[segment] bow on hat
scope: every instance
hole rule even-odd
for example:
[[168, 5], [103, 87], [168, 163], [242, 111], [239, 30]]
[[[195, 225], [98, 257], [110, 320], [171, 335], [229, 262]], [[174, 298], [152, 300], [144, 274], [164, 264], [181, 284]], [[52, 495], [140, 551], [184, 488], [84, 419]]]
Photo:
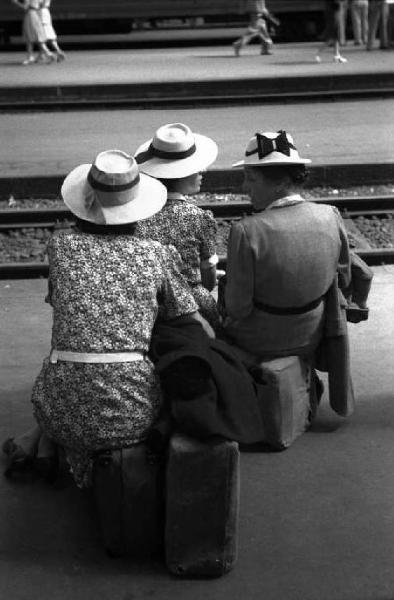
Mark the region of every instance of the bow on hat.
[[283, 154], [290, 157], [290, 149], [296, 149], [294, 145], [290, 143], [284, 130], [280, 130], [277, 137], [273, 139], [269, 138], [262, 134], [256, 132], [257, 149], [246, 153], [247, 156], [253, 154], [257, 152], [259, 159], [261, 159], [275, 151]]

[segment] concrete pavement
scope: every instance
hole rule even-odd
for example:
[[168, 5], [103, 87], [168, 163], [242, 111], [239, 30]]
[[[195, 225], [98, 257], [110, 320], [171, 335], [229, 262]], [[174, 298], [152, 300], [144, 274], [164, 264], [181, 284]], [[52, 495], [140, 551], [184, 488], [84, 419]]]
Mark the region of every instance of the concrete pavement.
[[81, 86], [89, 86], [98, 84], [155, 83], [198, 81], [218, 81], [229, 78], [237, 81], [255, 77], [279, 81], [286, 77], [299, 78], [303, 75], [317, 77], [328, 74], [339, 78], [353, 74], [360, 74], [366, 76], [378, 73], [382, 76], [386, 74], [393, 75], [393, 54], [392, 50], [366, 52], [364, 48], [349, 44], [342, 52], [349, 60], [347, 64], [334, 64], [332, 60], [332, 49], [322, 54], [322, 64], [317, 64], [313, 58], [320, 43], [276, 44], [273, 55], [269, 56], [259, 56], [259, 45], [251, 45], [245, 48], [239, 58], [235, 57], [231, 43], [225, 46], [180, 48], [95, 50], [69, 51], [66, 62], [49, 65], [35, 65], [24, 67], [20, 64], [25, 55], [21, 52], [0, 53], [0, 68], [3, 74], [0, 84], [0, 90], [21, 86], [25, 88], [31, 87], [72, 85]]
[[394, 80], [391, 50], [367, 52], [363, 48], [350, 46], [345, 50], [350, 61], [346, 64], [334, 64], [332, 48], [322, 56], [322, 64], [317, 64], [314, 58], [318, 44], [278, 44], [272, 56], [260, 56], [258, 46], [251, 46], [245, 49], [241, 57], [235, 58], [231, 44], [219, 47], [167, 48], [143, 50], [101, 50], [69, 53], [66, 61], [60, 64], [21, 66], [22, 53], [9, 53], [0, 55], [0, 68], [4, 75], [0, 83], [0, 109], [7, 110], [25, 109], [32, 105], [53, 106], [78, 103], [82, 105], [106, 103], [139, 107], [157, 103], [165, 107], [168, 102], [186, 103], [218, 99], [222, 102], [227, 99], [258, 98], [262, 101], [315, 96], [332, 97], [338, 94], [393, 94]]
[[186, 122], [195, 131], [211, 136], [219, 144], [219, 156], [213, 168], [228, 168], [243, 155], [248, 138], [257, 130], [271, 130], [284, 129], [292, 133], [301, 154], [310, 157], [316, 165], [394, 163], [394, 99], [340, 102], [325, 102], [313, 104], [288, 104], [255, 106], [189, 109], [143, 110], [75, 111], [60, 113], [0, 114], [0, 138], [9, 142], [0, 145], [0, 177], [30, 177], [34, 176], [63, 175], [79, 163], [90, 162], [99, 151], [114, 147], [134, 153], [140, 143], [150, 138], [157, 127], [167, 122]]
[[[356, 415], [345, 420], [331, 412], [325, 397], [312, 431], [305, 434], [283, 453], [243, 453], [241, 459], [241, 502], [239, 559], [234, 571], [221, 579], [209, 581], [183, 581], [170, 577], [160, 562], [140, 563], [126, 559], [110, 560], [103, 552], [89, 497], [71, 486], [55, 490], [37, 481], [23, 484], [2, 479], [0, 487], [0, 596], [9, 600], [29, 600], [35, 596], [43, 600], [82, 600], [93, 598], [104, 600], [144, 600], [148, 598], [194, 600], [235, 600], [240, 597], [251, 600], [391, 600], [394, 596], [394, 572], [392, 565], [394, 546], [394, 472], [393, 468], [394, 376], [392, 357], [394, 353], [394, 266], [374, 267], [375, 277], [370, 298], [370, 318], [368, 322], [350, 326], [353, 376], [357, 398]], [[51, 311], [43, 301], [46, 285], [44, 280], [0, 282], [0, 317], [2, 336], [0, 351], [0, 384], [2, 389], [0, 408], [0, 440], [31, 424], [30, 390], [50, 343]]]

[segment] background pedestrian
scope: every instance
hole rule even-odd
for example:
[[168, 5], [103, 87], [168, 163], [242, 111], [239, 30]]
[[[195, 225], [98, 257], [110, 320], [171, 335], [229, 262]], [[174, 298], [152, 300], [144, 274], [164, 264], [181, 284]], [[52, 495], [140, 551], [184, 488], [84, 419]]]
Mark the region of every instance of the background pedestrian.
[[51, 14], [50, 11], [51, 0], [42, 0], [40, 11], [40, 16], [41, 22], [43, 26], [46, 38], [46, 42], [51, 49], [55, 52], [56, 56], [58, 62], [65, 59], [65, 54], [58, 45], [56, 32], [53, 27]]
[[368, 36], [367, 49], [372, 51], [379, 27], [380, 49], [387, 49], [389, 46], [388, 35], [389, 3], [385, 0], [371, 0], [370, 4], [369, 19], [369, 29]]
[[265, 0], [246, 0], [245, 10], [249, 13], [249, 25], [246, 33], [233, 43], [234, 52], [236, 56], [239, 56], [242, 48], [256, 38], [259, 38], [261, 45], [261, 55], [268, 55], [272, 54], [273, 43], [269, 33], [267, 24], [269, 21], [276, 25], [279, 25], [279, 21], [268, 11], [265, 4]]
[[337, 63], [346, 63], [347, 59], [340, 54], [340, 38], [342, 25], [343, 13], [342, 4], [341, 0], [330, 0], [326, 7], [326, 26], [325, 33], [326, 39], [318, 49], [315, 58], [316, 62], [321, 62], [320, 54], [325, 50], [332, 46], [333, 46], [334, 52], [333, 60]]
[[367, 44], [368, 40], [368, 20], [369, 0], [351, 0], [351, 13], [354, 42], [355, 45]]
[[40, 57], [47, 62], [52, 62], [55, 58], [46, 45], [46, 37], [39, 13], [41, 6], [41, 0], [10, 0], [16, 5], [25, 11], [25, 14], [23, 22], [23, 36], [26, 44], [27, 54], [27, 58], [21, 63], [24, 65], [29, 65], [36, 62], [36, 58], [34, 54], [34, 43], [39, 47], [39, 57]]

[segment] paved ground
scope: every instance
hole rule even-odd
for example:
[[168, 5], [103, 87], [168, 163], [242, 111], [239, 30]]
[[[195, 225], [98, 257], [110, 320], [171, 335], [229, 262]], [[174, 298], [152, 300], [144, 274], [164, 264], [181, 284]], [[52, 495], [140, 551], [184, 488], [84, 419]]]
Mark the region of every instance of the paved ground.
[[0, 145], [0, 177], [15, 177], [41, 175], [63, 175], [79, 163], [91, 162], [100, 150], [116, 147], [133, 153], [140, 143], [150, 138], [157, 127], [167, 122], [185, 122], [198, 132], [212, 136], [219, 144], [219, 155], [214, 168], [228, 168], [243, 155], [247, 140], [258, 130], [276, 130], [282, 128], [292, 132], [300, 153], [313, 159], [314, 164], [343, 164], [394, 163], [394, 99], [372, 101], [327, 102], [312, 104], [290, 104], [219, 108], [154, 110], [120, 110], [58, 113], [0, 114], [0, 138], [9, 141]]
[[[246, 141], [257, 129], [287, 129], [293, 133], [300, 151], [313, 159], [316, 164], [344, 164], [388, 163], [394, 161], [394, 100], [376, 100], [338, 102], [269, 104], [239, 107], [144, 110], [73, 111], [64, 113], [46, 113], [0, 114], [0, 136], [9, 142], [0, 146], [0, 177], [43, 175], [63, 175], [78, 163], [91, 161], [97, 152], [112, 146], [133, 152], [140, 142], [150, 137], [154, 129], [164, 122], [183, 121], [191, 125], [194, 130], [209, 134], [218, 141], [220, 152], [215, 168], [227, 168], [243, 154]], [[25, 67], [20, 66], [21, 53], [0, 53], [0, 68], [4, 76], [0, 82], [0, 91], [22, 85], [27, 95], [32, 87], [75, 85], [89, 87], [102, 83], [112, 84], [116, 87], [126, 83], [151, 82], [219, 80], [231, 77], [235, 85], [241, 86], [244, 78], [261, 78], [280, 86], [284, 78], [290, 78], [296, 91], [300, 76], [310, 78], [311, 87], [323, 76], [330, 75], [332, 81], [352, 75], [369, 76], [378, 73], [385, 75], [393, 73], [393, 51], [368, 52], [352, 45], [345, 48], [350, 60], [346, 65], [334, 65], [329, 54], [326, 61], [318, 66], [313, 60], [316, 44], [289, 44], [276, 47], [274, 56], [260, 57], [257, 46], [249, 46], [238, 60], [229, 46], [138, 50], [71, 51], [66, 62], [57, 65]]]
[[[325, 398], [313, 430], [302, 437], [286, 452], [275, 454], [243, 453], [239, 560], [234, 572], [216, 581], [182, 581], [171, 578], [160, 563], [138, 564], [127, 560], [111, 561], [103, 553], [88, 496], [71, 487], [53, 490], [36, 481], [25, 485], [2, 480], [0, 487], [0, 597], [9, 600], [29, 600], [35, 597], [45, 600], [83, 600], [97, 597], [103, 600], [183, 599], [188, 600], [234, 600], [240, 597], [251, 600], [394, 600], [394, 571], [391, 563], [394, 550], [394, 475], [392, 456], [394, 323], [394, 267], [377, 267], [370, 302], [370, 321], [350, 327], [357, 414], [344, 421], [330, 411]], [[222, 150], [217, 165], [225, 168], [244, 151], [245, 140], [258, 128], [287, 128], [293, 132], [301, 152], [323, 163], [393, 162], [393, 102], [383, 101], [274, 106], [186, 111], [115, 111], [87, 113], [0, 115], [0, 177], [63, 173], [80, 162], [88, 161], [104, 147], [118, 146], [131, 151], [162, 122], [184, 119], [196, 130], [215, 136]], [[139, 75], [165, 78], [169, 59], [175, 77], [181, 78], [194, 67], [199, 78], [212, 68], [222, 78], [230, 66], [242, 77], [270, 72], [279, 77], [291, 70], [295, 77], [306, 70], [319, 76], [320, 69], [337, 73], [358, 64], [360, 68], [392, 70], [392, 52], [365, 53], [349, 47], [349, 65], [313, 64], [311, 46], [286, 54], [279, 49], [270, 62], [258, 56], [253, 46], [238, 61], [231, 56], [231, 49], [204, 49], [196, 53], [154, 51], [156, 72], [140, 51], [71, 53], [64, 65], [23, 69], [17, 63], [23, 55], [0, 55], [4, 85], [64, 81], [61, 77], [94, 82], [98, 78]], [[0, 281], [0, 390], [0, 440], [31, 424], [29, 396], [36, 375], [50, 344], [50, 308], [43, 302], [46, 281]]]
[[[143, 600], [147, 598], [197, 600], [235, 600], [241, 597], [250, 600], [392, 600], [394, 596], [394, 572], [392, 565], [394, 546], [394, 473], [392, 461], [394, 410], [393, 394], [394, 310], [394, 267], [377, 267], [370, 302], [370, 321], [350, 328], [354, 380], [357, 397], [357, 409], [354, 417], [344, 420], [331, 412], [325, 398], [313, 430], [300, 438], [286, 452], [275, 454], [243, 453], [241, 463], [242, 480], [239, 560], [234, 570], [222, 579], [211, 581], [181, 581], [170, 577], [160, 562], [140, 564], [127, 560], [110, 560], [103, 553], [89, 498], [71, 486], [55, 490], [37, 482], [20, 484], [2, 479], [0, 487], [0, 597], [9, 600], [29, 600], [37, 596], [42, 600], [83, 600], [97, 597], [103, 600]], [[0, 351], [0, 440], [31, 424], [29, 396], [30, 390], [50, 342], [50, 308], [43, 302], [46, 281], [0, 281], [0, 317], [2, 336]]]
[[301, 43], [277, 45], [273, 56], [259, 56], [259, 46], [253, 45], [246, 48], [240, 58], [235, 58], [231, 45], [214, 47], [170, 48], [143, 50], [131, 49], [70, 51], [65, 62], [53, 65], [36, 65], [24, 67], [20, 64], [25, 55], [21, 52], [0, 54], [0, 67], [3, 73], [0, 84], [0, 89], [17, 86], [80, 85], [107, 83], [115, 84], [178, 81], [222, 80], [230, 77], [236, 80], [254, 77], [279, 79], [284, 77], [317, 76], [330, 74], [334, 76], [344, 76], [357, 73], [366, 75], [379, 73], [384, 74], [393, 72], [393, 50], [367, 52], [363, 49], [349, 44], [342, 52], [350, 61], [346, 64], [334, 64], [332, 60], [332, 49], [321, 56], [323, 63], [317, 64], [313, 58], [319, 44]]

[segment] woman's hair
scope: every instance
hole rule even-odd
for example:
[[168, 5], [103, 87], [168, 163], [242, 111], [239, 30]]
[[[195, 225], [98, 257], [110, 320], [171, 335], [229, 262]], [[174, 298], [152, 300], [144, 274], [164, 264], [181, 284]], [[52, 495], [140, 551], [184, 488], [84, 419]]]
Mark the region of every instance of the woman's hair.
[[98, 224], [94, 223], [75, 217], [76, 227], [81, 231], [87, 233], [99, 234], [126, 235], [133, 235], [135, 231], [136, 227], [136, 223], [130, 223], [115, 225], [110, 225]]
[[302, 186], [308, 176], [308, 172], [304, 164], [295, 164], [293, 165], [271, 165], [263, 167], [256, 167], [259, 171], [263, 170], [264, 176], [274, 183], [278, 183], [282, 181], [287, 176], [290, 180], [295, 186]]
[[157, 178], [159, 182], [161, 182], [166, 188], [168, 192], [172, 192], [177, 191], [178, 186], [178, 182], [182, 179], [181, 178], [171, 179], [161, 178]]

